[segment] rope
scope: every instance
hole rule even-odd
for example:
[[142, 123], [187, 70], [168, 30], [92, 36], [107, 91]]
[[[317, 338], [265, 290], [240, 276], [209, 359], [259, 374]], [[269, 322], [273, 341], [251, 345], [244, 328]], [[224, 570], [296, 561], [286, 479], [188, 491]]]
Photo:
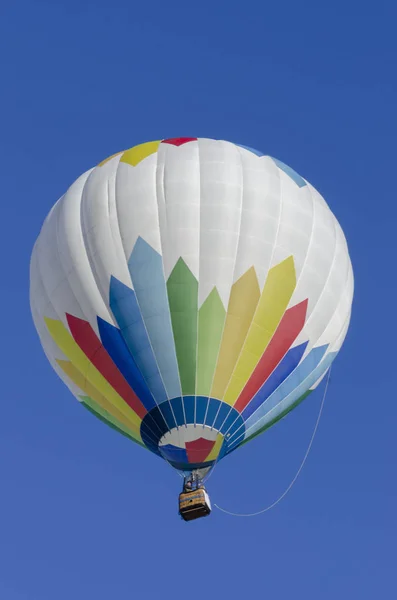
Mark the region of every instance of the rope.
[[222, 508], [218, 505], [214, 504], [215, 507], [222, 512], [229, 515], [237, 517], [250, 517], [257, 516], [266, 512], [278, 505], [292, 488], [299, 476], [304, 466], [309, 454], [317, 431], [323, 410], [324, 405], [330, 379], [331, 367], [328, 372], [327, 380], [316, 423], [307, 449], [302, 461], [294, 477], [289, 485], [277, 500], [262, 510], [252, 513], [244, 514], [231, 512]]

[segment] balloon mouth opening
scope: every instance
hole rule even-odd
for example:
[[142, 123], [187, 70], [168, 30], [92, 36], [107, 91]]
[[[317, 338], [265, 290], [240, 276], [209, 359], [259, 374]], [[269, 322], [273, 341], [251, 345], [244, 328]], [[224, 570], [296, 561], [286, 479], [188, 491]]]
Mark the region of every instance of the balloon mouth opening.
[[185, 396], [174, 398], [160, 404], [147, 413], [142, 422], [140, 431], [143, 442], [150, 450], [168, 462], [177, 469], [183, 471], [189, 471], [199, 468], [207, 468], [225, 456], [232, 447], [235, 433], [245, 432], [244, 422], [240, 413], [233, 407], [217, 399], [200, 396]]
[[176, 470], [192, 472], [193, 470], [210, 468], [214, 463], [218, 455], [223, 442], [223, 435], [217, 430], [207, 425], [199, 424], [188, 424], [176, 427], [166, 432], [159, 441], [158, 446], [158, 450], [163, 459], [170, 463]]

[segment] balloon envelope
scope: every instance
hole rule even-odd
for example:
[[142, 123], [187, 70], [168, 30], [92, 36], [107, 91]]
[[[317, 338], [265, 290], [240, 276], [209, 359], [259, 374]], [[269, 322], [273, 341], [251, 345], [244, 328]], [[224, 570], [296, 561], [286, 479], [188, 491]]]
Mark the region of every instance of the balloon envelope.
[[51, 210], [36, 241], [31, 260], [31, 309], [44, 351], [53, 368], [85, 408], [123, 434], [183, 471], [206, 468], [271, 426], [303, 400], [322, 379], [342, 345], [349, 323], [353, 291], [353, 274], [345, 238], [335, 217], [320, 194], [292, 169], [277, 160], [256, 151], [224, 141], [187, 138], [149, 142], [117, 154], [81, 176]]

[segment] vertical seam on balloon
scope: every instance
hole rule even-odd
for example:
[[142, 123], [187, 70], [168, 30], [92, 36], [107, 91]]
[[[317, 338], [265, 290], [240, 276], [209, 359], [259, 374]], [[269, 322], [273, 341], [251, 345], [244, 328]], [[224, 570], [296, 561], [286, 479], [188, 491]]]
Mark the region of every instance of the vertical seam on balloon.
[[[76, 301], [76, 303], [79, 307], [82, 315], [86, 318], [86, 316], [80, 304], [70, 283], [68, 276], [75, 269], [73, 268], [66, 274], [62, 261], [60, 258], [61, 253], [60, 250], [59, 243], [58, 226], [60, 217], [63, 207], [60, 203], [57, 210], [53, 216], [55, 222], [54, 225], [55, 237], [57, 254], [58, 258], [58, 262], [61, 269], [65, 276], [54, 289], [53, 292], [63, 283], [67, 281], [72, 294]], [[43, 286], [43, 288], [47, 296], [49, 302], [48, 302], [59, 319], [62, 323], [62, 318], [57, 310], [56, 310], [51, 298], [45, 287], [44, 283], [44, 279], [41, 273], [40, 266], [40, 261], [38, 261], [39, 276], [40, 276]], [[87, 377], [88, 369], [85, 373], [80, 371], [84, 379], [84, 381], [88, 381]], [[82, 194], [80, 194], [80, 204], [81, 202]], [[60, 373], [56, 370], [57, 374]], [[87, 180], [90, 178], [88, 176]], [[63, 380], [63, 377], [60, 378]]]
[[[43, 314], [47, 311], [47, 307], [53, 310], [59, 320], [62, 319], [52, 302], [44, 284], [44, 279], [41, 272], [41, 268], [39, 258], [39, 251], [38, 251], [40, 244], [40, 235], [35, 244], [32, 255], [35, 255], [35, 259], [36, 263], [35, 268], [36, 273], [41, 285], [46, 303], [44, 309], [40, 311], [33, 306], [32, 301], [31, 304], [32, 312], [37, 313], [37, 319], [44, 321]], [[55, 359], [49, 356], [43, 345], [43, 349], [52, 367], [60, 378], [63, 379], [60, 374], [61, 370], [59, 369]], [[66, 355], [62, 351], [54, 341], [52, 340], [60, 353], [67, 359]], [[47, 328], [45, 326], [42, 331], [52, 339]], [[42, 337], [38, 329], [38, 333], [40, 341]], [[66, 278], [60, 282], [60, 284], [64, 282]], [[59, 285], [54, 289], [58, 289]], [[41, 232], [43, 230], [42, 226]], [[79, 388], [73, 384], [75, 387]], [[73, 394], [75, 396], [74, 391]]]
[[[240, 238], [242, 221], [243, 215], [244, 183], [244, 172], [241, 153], [239, 147], [236, 145], [234, 145], [237, 151], [238, 155], [240, 159], [241, 173], [241, 200], [240, 221], [239, 226], [238, 239], [236, 247], [236, 251], [233, 269], [231, 288], [232, 289], [234, 282], [238, 255], [240, 244]], [[226, 310], [224, 322], [221, 339], [219, 346], [217, 359], [216, 366], [219, 359], [223, 338], [225, 330], [227, 317], [228, 313], [228, 307], [226, 307]], [[220, 403], [219, 407], [214, 419], [213, 424], [215, 423], [223, 402], [220, 398]], [[215, 378], [216, 368], [215, 367], [211, 384], [211, 389]], [[228, 417], [231, 411], [230, 410], [221, 426], [220, 424], [219, 431], [221, 429], [225, 421]], [[230, 300], [230, 294], [229, 296], [229, 302]]]
[[[313, 235], [314, 229], [314, 210], [315, 202], [313, 198], [312, 192], [309, 187], [308, 189], [313, 202], [313, 225], [311, 238], [310, 242], [303, 266], [299, 277], [297, 283], [298, 284], [303, 273], [303, 270], [306, 263]], [[316, 339], [312, 345], [312, 349], [323, 334], [326, 329], [336, 313], [340, 305], [343, 300], [343, 297], [341, 297], [334, 310], [326, 326], [322, 332]], [[346, 282], [348, 281], [350, 273], [350, 258], [348, 255], [348, 266], [346, 276]], [[327, 278], [326, 282], [318, 300], [319, 300], [325, 288], [330, 276], [331, 272], [331, 268], [330, 269]], [[336, 231], [337, 230], [336, 219], [331, 211], [328, 206], [328, 210], [332, 213], [333, 221]], [[335, 243], [334, 251], [334, 255], [331, 267], [336, 256], [336, 252], [337, 244]], [[331, 351], [328, 347], [327, 351], [322, 360], [324, 359], [326, 355]], [[312, 313], [309, 318], [305, 325], [305, 327], [310, 320]], [[301, 363], [304, 358], [302, 357]], [[316, 306], [318, 301], [317, 301], [315, 305]]]
[[[306, 251], [305, 258], [303, 265], [295, 284], [295, 290], [297, 289], [299, 282], [302, 276], [307, 259], [312, 242], [314, 232], [315, 208], [315, 203], [313, 198], [309, 190], [310, 197], [312, 201], [312, 219], [310, 236]], [[282, 177], [280, 177], [280, 185], [281, 183], [280, 192], [281, 190], [280, 199], [280, 205], [281, 203], [280, 212], [279, 224], [278, 228], [273, 251], [271, 261], [272, 262], [276, 247], [281, 223], [282, 205], [283, 194]], [[282, 381], [276, 389], [285, 381], [292, 375], [299, 366], [302, 361], [302, 359], [295, 368], [286, 379]], [[255, 396], [259, 393], [262, 388], [266, 383], [265, 381], [247, 405], [246, 409], [247, 408]], [[279, 365], [276, 365], [272, 372], [267, 379], [268, 379], [277, 367]], [[276, 167], [280, 173], [281, 169], [276, 165]], [[238, 430], [232, 435], [234, 436]], [[306, 185], [304, 189], [306, 189]], [[257, 410], [259, 410], [259, 406]], [[255, 410], [253, 414], [255, 414]]]
[[[295, 284], [294, 292], [297, 288], [300, 280], [304, 269], [305, 263], [307, 259], [312, 241], [314, 230], [314, 201], [312, 196], [310, 193], [310, 197], [312, 201], [312, 219], [310, 236], [306, 251], [304, 263]], [[265, 382], [264, 381], [262, 385], [247, 404], [245, 408], [247, 408], [255, 397], [260, 391], [267, 381], [275, 371], [280, 361], [275, 366]], [[271, 264], [274, 256], [276, 246], [280, 228], [281, 224], [281, 219], [282, 205], [280, 211], [280, 217], [273, 251], [270, 264]], [[282, 192], [282, 177], [280, 177], [280, 202], [282, 204], [283, 193]], [[283, 171], [275, 164], [277, 169], [280, 176], [280, 171]], [[296, 370], [294, 369], [290, 375]], [[301, 364], [299, 363], [296, 368]], [[273, 333], [272, 340], [274, 336]], [[283, 383], [281, 381], [280, 385]], [[288, 305], [289, 307], [290, 301]], [[260, 408], [259, 406], [257, 410]]]
[[[197, 401], [198, 373], [198, 361], [199, 339], [199, 294], [200, 286], [201, 244], [201, 210], [202, 206], [201, 197], [201, 171], [200, 148], [199, 141], [197, 140], [198, 165], [199, 173], [198, 181], [199, 189], [198, 195], [199, 205], [199, 212], [198, 219], [199, 217], [198, 234], [198, 271], [197, 294], [197, 323], [196, 327], [197, 331], [196, 344], [196, 359], [195, 382], [194, 417], [194, 428], [196, 428]], [[205, 424], [205, 417], [204, 419], [203, 428]], [[183, 398], [182, 401], [183, 404]]]
[[[314, 223], [315, 217], [314, 210], [315, 202], [309, 189], [309, 194], [312, 201], [312, 219], [310, 236], [308, 245], [307, 245], [304, 263], [297, 279], [294, 290], [296, 290], [303, 273], [304, 267], [306, 263], [312, 242], [314, 231]], [[278, 228], [271, 260], [272, 262], [277, 242], [279, 231], [281, 223], [281, 217], [282, 207], [281, 205], [279, 224]], [[265, 381], [248, 403], [246, 409], [250, 404], [254, 398], [260, 391], [267, 381]], [[280, 197], [280, 202], [282, 206], [283, 193], [282, 192], [282, 177], [280, 177], [280, 188], [281, 192]], [[301, 360], [294, 370], [291, 373], [284, 381], [285, 381], [291, 376], [302, 361], [302, 358]], [[268, 379], [276, 369], [278, 365], [276, 365], [273, 370], [269, 375]], [[279, 175], [282, 170], [276, 165]], [[304, 187], [305, 191], [307, 186]], [[283, 383], [281, 381], [280, 385]], [[235, 432], [233, 435], [237, 434]], [[278, 385], [276, 389], [278, 389]], [[259, 406], [257, 410], [260, 408]]]
[[[183, 414], [185, 427], [187, 426], [185, 409], [183, 399], [183, 390], [179, 367], [178, 355], [177, 354], [176, 343], [171, 313], [171, 309], [168, 291], [167, 281], [165, 275], [164, 260], [163, 245], [162, 247], [162, 261], [168, 308], [171, 331], [174, 344], [175, 356], [176, 365], [180, 388], [180, 394]], [[167, 198], [165, 180], [165, 174], [167, 162], [166, 156], [165, 155], [164, 168], [162, 172], [161, 184], [162, 186], [164, 201], [164, 208], [166, 232], [166, 244], [170, 242], [168, 223], [168, 215]], [[179, 445], [181, 445], [181, 436], [179, 426], [175, 417], [174, 417], [177, 428]], [[170, 148], [166, 147], [164, 149], [165, 154], [174, 151], [174, 147]], [[161, 241], [161, 226], [160, 228], [160, 243]], [[175, 148], [176, 152], [177, 148]]]
[[[236, 249], [234, 260], [233, 272], [232, 281], [232, 288], [235, 277], [238, 254], [239, 249], [240, 245], [240, 238], [243, 215], [244, 187], [244, 171], [242, 159], [241, 154], [237, 146], [233, 144], [239, 158], [240, 162], [241, 176], [240, 185], [241, 189], [240, 202], [240, 217], [237, 240]], [[218, 353], [216, 364], [214, 371], [213, 376], [210, 392], [211, 392], [212, 387], [215, 376], [217, 365], [219, 359], [223, 338], [225, 331], [228, 309], [226, 309], [226, 312], [223, 329], [220, 343]], [[220, 399], [220, 403], [218, 409], [211, 426], [211, 430], [212, 430], [220, 411], [223, 401], [224, 400]], [[226, 419], [225, 419], [221, 425], [220, 424], [219, 430], [221, 429]], [[226, 418], [230, 415], [230, 410], [229, 412]], [[230, 294], [229, 296], [229, 303], [230, 301]], [[208, 404], [207, 406], [207, 412], [208, 410]]]
[[[318, 336], [314, 343], [313, 344], [313, 348], [315, 345], [324, 333], [334, 317], [338, 310], [341, 304], [344, 300], [344, 296], [342, 295], [339, 300], [333, 312], [328, 321], [326, 326], [323, 330]], [[344, 288], [345, 288], [349, 280], [352, 273], [351, 264], [350, 265], [350, 260], [349, 258], [349, 262], [346, 275], [345, 283], [343, 287]], [[328, 349], [327, 354], [331, 351]], [[345, 320], [343, 327], [344, 327], [346, 321]], [[340, 333], [340, 331], [338, 335], [337, 337], [339, 337]], [[350, 315], [351, 311], [349, 311]]]
[[[210, 404], [211, 392], [215, 376], [221, 348], [222, 344], [222, 340], [225, 328], [227, 315], [227, 306], [226, 308], [225, 315], [222, 330], [222, 334], [220, 338], [217, 355], [215, 362], [213, 371], [212, 375], [211, 384], [209, 388], [209, 396], [208, 394], [206, 409], [204, 415], [203, 421], [205, 425], [210, 426], [206, 424], [209, 408]], [[220, 400], [219, 406], [211, 425], [211, 430], [213, 429], [213, 425], [215, 422], [221, 406], [222, 401]], [[233, 278], [232, 276], [231, 288], [233, 284]], [[227, 143], [222, 141], [219, 143]], [[230, 293], [229, 298], [230, 300]]]
[[[114, 228], [112, 227], [111, 220], [111, 204], [110, 183], [110, 179], [108, 176], [106, 180], [107, 200], [107, 221], [110, 233], [110, 238], [113, 244], [113, 249], [116, 260], [117, 258], [117, 247]], [[124, 246], [122, 242], [121, 233], [118, 215], [118, 211], [116, 199], [116, 181], [121, 155], [120, 155], [115, 172], [112, 176], [112, 180], [114, 184], [114, 206], [116, 215], [116, 219], [122, 253], [127, 265], [127, 272], [128, 270], [131, 286], [132, 286], [131, 274], [129, 273], [127, 257], [125, 253]], [[153, 395], [147, 382], [125, 343], [124, 338], [122, 338], [123, 342], [131, 360], [135, 365], [142, 378], [146, 384], [148, 391], [156, 406], [158, 406], [157, 402]], [[110, 306], [109, 297], [109, 292], [106, 300], [109, 305], [109, 311], [114, 320], [114, 325], [117, 326], [117, 321], [114, 316]], [[149, 409], [148, 411], [151, 421], [160, 432], [160, 429], [153, 417], [149, 414]], [[130, 388], [133, 389], [129, 382], [127, 381]], [[148, 426], [148, 427], [152, 432], [154, 436], [153, 430]], [[113, 362], [112, 356], [110, 357]], [[124, 375], [121, 373], [124, 378], [125, 379]]]
[[[99, 293], [106, 307], [107, 307], [107, 303], [104, 297], [98, 282], [99, 278], [90, 259], [90, 254], [87, 248], [87, 242], [83, 228], [83, 212], [82, 207], [84, 191], [86, 190], [87, 183], [89, 182], [95, 171], [95, 167], [89, 175], [86, 180], [79, 195], [80, 201], [80, 209], [79, 213], [80, 217], [78, 220], [78, 225], [80, 228], [81, 237], [88, 262], [91, 268], [91, 271]], [[84, 318], [88, 323], [90, 321], [82, 308], [68, 277], [66, 276], [66, 280], [68, 281], [69, 287]], [[56, 238], [58, 254], [60, 256], [58, 229], [60, 214], [56, 220], [55, 227]], [[87, 357], [89, 362], [87, 370], [82, 374], [85, 380], [88, 381], [87, 375], [92, 365], [93, 366], [91, 358]], [[62, 269], [63, 267], [62, 262], [59, 257], [59, 262]], [[96, 355], [99, 350], [99, 346], [98, 348], [92, 358]], [[101, 344], [100, 338], [98, 336], [98, 343]], [[107, 194], [108, 192], [108, 179], [107, 181]], [[153, 430], [150, 429], [153, 435], [154, 436]], [[128, 405], [124, 399], [122, 400]], [[71, 269], [71, 272], [75, 269]], [[92, 230], [95, 229], [93, 226]], [[119, 370], [116, 365], [117, 370]]]
[[[316, 214], [315, 207], [315, 202], [310, 190], [308, 189], [309, 193], [312, 203], [312, 222], [310, 236], [303, 263], [302, 268], [297, 279], [295, 289], [297, 289], [303, 274], [307, 261], [312, 244], [314, 235]], [[304, 188], [299, 188], [306, 190], [307, 186], [304, 186]]]
[[101, 288], [99, 275], [98, 275], [95, 264], [92, 259], [94, 255], [98, 254], [98, 251], [94, 253], [88, 252], [88, 240], [86, 234], [87, 233], [91, 232], [95, 229], [95, 225], [89, 228], [84, 228], [85, 220], [83, 206], [84, 195], [86, 187], [92, 176], [95, 170], [95, 167], [91, 172], [84, 184], [84, 185], [81, 191], [80, 198], [79, 225], [84, 249], [91, 271], [95, 284], [105, 306], [107, 306], [107, 302], [103, 292]]
[[[159, 231], [159, 237], [161, 252], [161, 260], [165, 287], [166, 291], [168, 307], [168, 311], [170, 322], [171, 322], [170, 308], [169, 306], [167, 284], [165, 276], [164, 263], [164, 255], [163, 238], [161, 228], [161, 226], [158, 187], [159, 159], [161, 144], [160, 144], [156, 154], [155, 184], [155, 191], [157, 211], [157, 216]], [[174, 350], [178, 376], [180, 385], [180, 395], [182, 398], [182, 388], [179, 373], [179, 369], [176, 354], [175, 342], [173, 335], [172, 322], [171, 325], [172, 336], [174, 343]], [[179, 426], [175, 417], [167, 389], [165, 386], [167, 398], [177, 431], [179, 432]], [[164, 185], [164, 172], [163, 172], [161, 184], [163, 190], [164, 200], [165, 202]], [[160, 375], [162, 377], [160, 369], [158, 364], [156, 354], [155, 358]], [[165, 220], [167, 217], [166, 212], [165, 214]]]
[[[156, 357], [146, 325], [145, 321], [143, 318], [137, 295], [135, 294], [136, 301], [145, 331], [147, 339], [155, 361], [160, 378], [163, 384], [164, 390], [166, 393], [166, 390], [162, 376], [157, 363]], [[128, 258], [125, 250], [121, 232], [120, 224], [119, 211], [117, 200], [117, 192], [115, 195], [115, 205], [117, 221], [118, 230], [120, 235], [121, 243], [127, 265], [128, 265]], [[160, 407], [161, 402], [159, 404], [153, 394], [152, 395], [155, 402], [160, 411], [160, 412], [165, 424], [166, 424], [166, 421]], [[116, 192], [117, 190], [117, 178], [119, 170], [120, 164], [120, 159], [118, 165], [116, 172], [115, 182]], [[128, 270], [129, 274], [131, 283], [131, 289], [134, 290], [134, 285], [130, 271]], [[137, 367], [149, 389], [150, 392], [149, 386], [142, 372], [137, 365]], [[109, 310], [113, 313], [112, 309]]]
[[[224, 392], [226, 393], [228, 386], [229, 386], [242, 353], [252, 327], [255, 317], [257, 313], [260, 301], [260, 296], [251, 322], [249, 327], [242, 346], [235, 365], [232, 372]], [[272, 267], [271, 266], [275, 252], [276, 244], [280, 227], [281, 221], [282, 204], [282, 200], [280, 200], [280, 207], [278, 223], [276, 234], [274, 240], [274, 244], [271, 255], [269, 263], [269, 267], [264, 281], [264, 285], [261, 291], [262, 294], [268, 276]], [[226, 420], [229, 416], [231, 409], [223, 422], [222, 427]], [[261, 357], [260, 356], [254, 368], [256, 367], [259, 362]], [[279, 176], [280, 186], [281, 191], [281, 180]], [[280, 199], [282, 199], [282, 194], [280, 194]], [[276, 166], [276, 172], [279, 174]], [[230, 406], [233, 408], [234, 404]], [[239, 151], [241, 155], [241, 150], [239, 150]], [[234, 424], [233, 422], [231, 426]]]
[[[44, 284], [44, 279], [41, 272], [41, 268], [38, 251], [36, 250], [37, 257], [36, 258], [36, 271], [42, 286], [45, 295], [46, 301], [46, 305], [50, 307], [54, 312], [57, 316], [59, 320], [63, 320], [62, 319], [52, 302]], [[63, 377], [61, 377], [60, 372], [61, 370], [56, 367], [56, 359], [50, 358], [49, 357], [49, 361], [52, 367], [63, 382]], [[45, 328], [46, 333], [52, 340], [52, 338], [47, 328]], [[58, 349], [62, 354], [67, 359], [66, 355], [56, 345]], [[37, 244], [37, 248], [41, 245], [40, 238]], [[43, 315], [39, 315], [39, 318], [43, 319]], [[44, 348], [43, 349], [48, 358], [48, 355]], [[45, 308], [44, 311], [39, 312], [45, 312], [46, 310]], [[39, 337], [41, 337], [40, 334], [39, 332]], [[76, 397], [74, 393], [72, 394]]]
[[[80, 303], [77, 298], [74, 290], [72, 286], [68, 277], [65, 272], [60, 256], [59, 237], [58, 233], [59, 229], [59, 222], [60, 216], [59, 212], [58, 212], [55, 224], [55, 228], [56, 244], [58, 256], [59, 263], [62, 269], [65, 274], [65, 278], [76, 301], [76, 303], [79, 307], [82, 315], [83, 315], [85, 320], [89, 322], [87, 316], [83, 310]], [[87, 183], [91, 177], [94, 170], [94, 168], [88, 177], [84, 183], [83, 187], [79, 195], [80, 201], [80, 217], [81, 217], [81, 213], [82, 195]], [[87, 371], [83, 374], [85, 381], [87, 381]], [[84, 248], [87, 255], [87, 252], [84, 241], [84, 237], [82, 235]], [[78, 221], [81, 229], [81, 218]]]
[[[143, 318], [141, 308], [139, 303], [138, 296], [135, 294], [137, 304], [142, 320], [143, 325], [145, 330], [147, 339], [149, 343], [157, 368], [159, 374], [165, 391], [166, 393], [166, 388], [159, 368], [150, 337], [148, 333], [145, 320]], [[119, 210], [117, 202], [117, 197], [116, 195], [115, 207], [116, 209], [117, 223], [120, 234], [121, 242], [122, 240], [121, 231], [120, 227]], [[167, 426], [167, 422], [162, 411], [160, 405], [162, 404], [157, 402], [156, 398], [152, 395], [158, 408], [165, 425]], [[117, 180], [120, 164], [120, 160], [119, 160], [116, 172], [115, 183], [116, 187]], [[125, 250], [123, 242], [122, 241], [122, 246], [126, 261], [128, 266], [128, 259]], [[131, 281], [132, 289], [134, 289], [134, 285], [132, 279], [131, 272], [130, 277]], [[144, 380], [147, 383], [140, 369], [139, 370]]]
[[[269, 267], [264, 280], [264, 284], [261, 292], [261, 294], [263, 290], [270, 271], [272, 267], [272, 263], [275, 252], [278, 237], [281, 224], [282, 208], [283, 208], [282, 203], [282, 182], [279, 170], [276, 164], [275, 166], [275, 172], [277, 173], [280, 185], [280, 208], [278, 217], [278, 221], [276, 233], [274, 239], [274, 244], [269, 262]], [[249, 327], [242, 346], [235, 365], [232, 372], [227, 385], [225, 389], [225, 394], [230, 383], [234, 373], [239, 360], [241, 356], [246, 342], [248, 337], [257, 312], [260, 301], [260, 296], [251, 322]], [[221, 426], [222, 427], [228, 418], [232, 411], [234, 403], [230, 408], [230, 409], [223, 422]], [[237, 417], [232, 423], [229, 428], [225, 433], [225, 438], [231, 428], [235, 424], [239, 417]], [[255, 366], [256, 367], [259, 362], [261, 358], [260, 356], [259, 359]], [[241, 150], [239, 150], [240, 156], [241, 158]]]
[[[116, 244], [113, 230], [111, 226], [111, 222], [110, 215], [111, 217], [110, 206], [110, 190], [109, 177], [107, 177], [106, 182], [107, 204], [107, 222], [109, 227], [110, 233], [110, 239], [112, 240], [113, 244], [114, 253], [117, 260]], [[160, 430], [157, 424], [154, 419], [150, 414], [150, 411], [146, 411], [151, 421], [160, 432]], [[116, 365], [111, 357], [109, 356], [110, 359], [116, 367], [129, 387], [133, 389], [129, 383], [125, 378]], [[152, 433], [155, 440], [156, 438], [153, 429], [146, 423], [148, 428]], [[120, 235], [121, 240], [121, 234], [118, 221], [117, 206], [116, 208], [117, 224], [119, 229]], [[121, 242], [121, 248], [122, 246], [124, 256], [126, 258], [123, 246]], [[115, 319], [113, 325], [116, 325], [117, 321]], [[115, 173], [114, 184], [116, 179], [116, 174]], [[101, 349], [99, 347], [95, 354]], [[132, 356], [130, 354], [132, 360], [135, 362]], [[149, 388], [148, 387], [149, 392], [153, 398]], [[106, 353], [108, 353], [105, 348]], [[111, 313], [113, 312], [110, 310]], [[117, 168], [116, 171], [117, 173]], [[130, 278], [131, 280], [131, 275]], [[132, 280], [131, 283], [132, 285]], [[142, 421], [143, 423], [143, 418]]]
[[[206, 408], [204, 412], [203, 424], [205, 427], [209, 407], [210, 401], [211, 389], [211, 385], [209, 389], [209, 394], [207, 398]], [[201, 162], [199, 162], [200, 168], [200, 218], [201, 216], [202, 205], [201, 200], [201, 185], [202, 167]], [[196, 419], [197, 401], [195, 401], [194, 424], [196, 427]], [[217, 356], [213, 372], [212, 380], [213, 382], [214, 375], [218, 358]], [[199, 276], [198, 292], [200, 288], [200, 276]], [[200, 149], [200, 139], [198, 139], [198, 146]], [[200, 275], [200, 260], [199, 258], [199, 275]], [[218, 349], [218, 357], [219, 355], [219, 347]], [[219, 346], [220, 348], [221, 340]], [[201, 236], [201, 230], [200, 233]], [[198, 309], [199, 311], [199, 306]]]
[[[314, 348], [316, 344], [321, 337], [336, 313], [340, 305], [343, 300], [343, 297], [341, 297], [335, 308], [335, 309], [326, 326], [319, 336], [316, 339], [313, 343], [312, 348]], [[322, 363], [326, 356], [332, 352], [332, 346], [335, 346], [336, 343], [339, 339], [347, 320], [345, 318], [345, 321], [342, 327], [339, 332], [337, 337], [333, 344], [328, 347], [325, 353], [318, 366]], [[295, 371], [299, 366], [300, 363], [301, 365], [302, 359], [299, 364], [296, 367], [284, 381], [286, 381], [292, 376]], [[261, 407], [265, 403], [267, 399], [266, 399], [251, 416], [252, 417]], [[350, 268], [348, 268], [347, 276], [346, 278], [346, 282], [348, 281], [350, 274]], [[336, 245], [335, 243], [334, 256], [335, 257], [336, 255]], [[238, 430], [235, 431], [232, 437], [234, 437], [236, 434]], [[336, 219], [334, 219], [334, 222], [336, 226]], [[245, 436], [243, 440], [247, 439]], [[301, 274], [303, 272], [303, 268], [302, 267], [302, 271]], [[283, 398], [280, 402], [284, 400]], [[260, 391], [259, 389], [257, 393]], [[279, 402], [278, 404], [275, 406], [278, 406]], [[314, 200], [313, 203], [314, 205]], [[314, 223], [314, 218], [313, 221]], [[331, 268], [330, 271], [331, 273]], [[328, 277], [327, 280], [328, 282]]]
[[[65, 276], [65, 281], [67, 281], [70, 289], [75, 300], [85, 320], [89, 321], [86, 314], [83, 309], [78, 299], [69, 278], [70, 275], [75, 269], [74, 265], [67, 274], [62, 263], [61, 254], [59, 240], [59, 225], [60, 217], [63, 212], [64, 208], [64, 201], [60, 206], [60, 210], [57, 212], [55, 224], [56, 250], [57, 250], [58, 260], [60, 266]], [[79, 193], [80, 201], [80, 206], [81, 208], [82, 193], [88, 180], [89, 180], [91, 176], [93, 171], [92, 171], [84, 184], [82, 190], [80, 195]], [[79, 218], [79, 224], [81, 228], [81, 222]]]
[[[337, 253], [338, 237], [337, 233], [336, 220], [331, 212], [334, 229], [335, 237], [334, 249], [332, 261], [322, 290], [315, 304], [309, 317], [305, 323], [302, 333], [304, 333], [305, 329], [312, 319], [315, 312], [315, 310], [324, 294], [326, 288], [331, 276], [335, 262]], [[317, 338], [315, 342], [313, 342], [312, 347], [317, 343], [321, 336], [327, 328], [329, 320], [327, 324], [321, 333]], [[330, 318], [330, 320], [332, 319], [340, 303], [338, 302]], [[311, 195], [311, 191], [309, 190], [309, 191]], [[310, 339], [309, 342], [310, 345]]]
[[[98, 283], [99, 281], [99, 277], [96, 271], [95, 266], [90, 259], [91, 253], [88, 252], [87, 244], [87, 240], [84, 235], [83, 224], [83, 210], [82, 206], [83, 202], [83, 195], [87, 184], [96, 169], [93, 170], [87, 179], [83, 187], [80, 197], [80, 216], [79, 223], [85, 252], [99, 293], [106, 307], [108, 306], [107, 297], [105, 300], [101, 287]], [[112, 233], [110, 225], [110, 210], [109, 177], [106, 178], [107, 210], [107, 219], [109, 226], [111, 236], [112, 238]], [[98, 339], [98, 343], [100, 344], [91, 358], [87, 356], [89, 363], [87, 370], [83, 375], [86, 381], [88, 381], [87, 375], [92, 366], [94, 366], [92, 360], [99, 351], [102, 344], [99, 336]], [[89, 320], [82, 309], [74, 293], [72, 286], [70, 285], [72, 291], [80, 308], [81, 312], [84, 316], [86, 321], [89, 322]], [[155, 440], [156, 437], [153, 430], [148, 424], [148, 428], [151, 432]], [[57, 226], [56, 230], [57, 238], [57, 246], [58, 244], [58, 219], [57, 222]], [[117, 370], [125, 380], [124, 376], [120, 372], [116, 364], [115, 366]], [[158, 427], [153, 418], [150, 420]], [[115, 364], [111, 357], [108, 355], [113, 364]], [[132, 389], [129, 383], [126, 382], [129, 388]], [[115, 318], [111, 311], [109, 311], [113, 318]], [[91, 227], [92, 232], [96, 227]], [[127, 405], [129, 404], [122, 398]], [[113, 386], [110, 384], [113, 389]]]

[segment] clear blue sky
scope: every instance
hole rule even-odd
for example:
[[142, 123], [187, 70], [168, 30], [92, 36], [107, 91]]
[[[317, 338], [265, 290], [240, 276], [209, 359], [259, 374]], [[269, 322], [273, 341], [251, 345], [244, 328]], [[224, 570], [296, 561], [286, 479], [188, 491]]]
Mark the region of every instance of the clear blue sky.
[[[397, 8], [391, 0], [364, 3], [357, 0], [264, 2], [260, 0], [181, 2], [114, 0], [13, 0], [0, 6], [1, 115], [0, 141], [2, 233], [1, 237], [2, 384], [0, 431], [0, 600], [106, 600], [122, 598], [251, 598], [325, 600], [392, 598], [397, 594], [395, 581], [397, 414], [395, 351], [396, 233], [397, 44], [395, 34]], [[306, 177], [328, 200], [347, 234], [356, 278], [353, 317], [348, 337], [335, 365], [323, 419], [306, 467], [290, 495], [274, 510], [256, 519], [236, 519], [216, 512], [208, 519], [185, 525], [177, 516], [178, 476], [164, 463], [117, 435], [82, 409], [47, 365], [30, 318], [28, 295], [28, 265], [32, 246], [47, 211], [75, 178], [107, 155], [143, 141], [176, 136], [196, 136], [229, 139], [276, 156]], [[318, 391], [284, 421], [222, 462], [208, 484], [213, 500], [235, 512], [257, 510], [274, 500], [288, 484], [303, 457], [317, 414], [321, 395]]]

